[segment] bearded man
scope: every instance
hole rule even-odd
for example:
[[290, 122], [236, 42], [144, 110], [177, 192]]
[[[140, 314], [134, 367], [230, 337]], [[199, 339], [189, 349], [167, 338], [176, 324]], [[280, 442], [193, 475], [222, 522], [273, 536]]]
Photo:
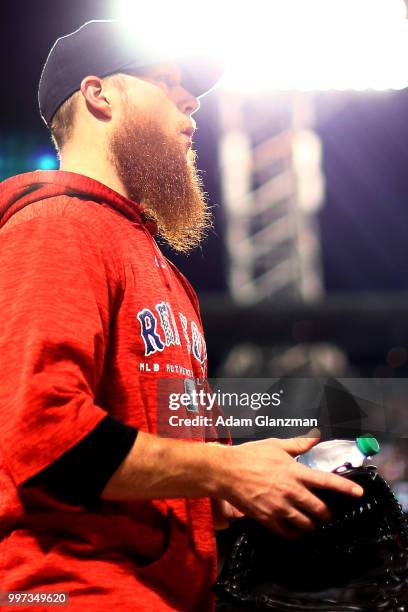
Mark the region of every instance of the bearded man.
[[0, 373], [0, 590], [69, 594], [69, 610], [193, 610], [212, 610], [214, 602], [210, 591], [217, 572], [214, 526], [246, 513], [285, 537], [296, 537], [330, 516], [324, 503], [312, 492], [313, 487], [324, 487], [359, 496], [363, 491], [342, 477], [313, 471], [293, 460], [293, 456], [310, 449], [319, 439], [268, 440], [236, 446], [206, 443], [217, 436], [209, 427], [195, 440], [173, 439], [158, 434], [158, 382], [162, 378], [191, 384], [207, 375], [206, 351], [197, 298], [187, 280], [162, 254], [153, 237], [158, 233], [176, 250], [186, 252], [199, 244], [210, 222], [191, 147], [199, 98], [213, 86], [219, 77], [213, 66], [177, 58], [170, 61], [130, 39], [126, 26], [119, 21], [92, 21], [56, 42], [46, 62], [39, 86], [40, 111], [59, 151], [60, 171], [37, 171], [9, 179], [1, 185], [0, 214]]

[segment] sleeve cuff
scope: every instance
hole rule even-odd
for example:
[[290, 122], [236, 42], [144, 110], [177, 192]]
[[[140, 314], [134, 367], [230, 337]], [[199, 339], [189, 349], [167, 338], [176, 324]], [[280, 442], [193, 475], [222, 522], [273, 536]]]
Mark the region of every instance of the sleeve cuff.
[[72, 448], [40, 472], [23, 483], [22, 487], [43, 486], [51, 493], [61, 501], [71, 504], [89, 506], [97, 502], [105, 486], [131, 449], [136, 439], [138, 430], [131, 426], [125, 424], [107, 414], [94, 429]]

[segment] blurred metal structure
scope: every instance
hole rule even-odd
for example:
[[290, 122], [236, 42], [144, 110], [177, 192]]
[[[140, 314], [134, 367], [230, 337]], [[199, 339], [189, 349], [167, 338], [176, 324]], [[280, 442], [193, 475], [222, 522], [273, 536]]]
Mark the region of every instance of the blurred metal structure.
[[[212, 369], [211, 376], [215, 376], [219, 367], [229, 353], [238, 344], [256, 347], [314, 345], [330, 344], [344, 353], [353, 369], [346, 371], [341, 359], [336, 359], [326, 371], [335, 376], [391, 377], [402, 376], [408, 378], [408, 300], [405, 294], [348, 294], [333, 296], [314, 302], [295, 304], [291, 302], [277, 304], [273, 299], [250, 305], [239, 304], [226, 297], [208, 296], [200, 301], [209, 355], [209, 362]], [[267, 375], [280, 376], [287, 375], [292, 369], [280, 363]], [[393, 352], [399, 347], [405, 350], [398, 362], [393, 359]], [[256, 376], [264, 375], [266, 365], [255, 364]], [[298, 367], [295, 375], [301, 376]]]
[[220, 96], [220, 107], [222, 132], [220, 140], [220, 165], [226, 221], [226, 242], [229, 259], [229, 289], [234, 300], [241, 303], [256, 303], [268, 298], [283, 300], [308, 300], [318, 298], [322, 293], [320, 250], [316, 213], [322, 204], [324, 195], [324, 181], [321, 169], [321, 149], [320, 140], [313, 130], [314, 118], [313, 99], [310, 94], [296, 93], [266, 93], [262, 96], [241, 95], [224, 91]]

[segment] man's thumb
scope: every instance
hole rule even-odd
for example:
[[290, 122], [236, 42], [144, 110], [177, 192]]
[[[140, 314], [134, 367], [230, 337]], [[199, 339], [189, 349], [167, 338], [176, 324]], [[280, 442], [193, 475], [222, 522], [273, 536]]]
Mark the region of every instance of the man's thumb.
[[320, 441], [320, 431], [316, 428], [301, 436], [296, 437], [287, 439], [279, 439], [278, 442], [280, 447], [292, 456], [296, 456], [304, 453], [308, 451]]

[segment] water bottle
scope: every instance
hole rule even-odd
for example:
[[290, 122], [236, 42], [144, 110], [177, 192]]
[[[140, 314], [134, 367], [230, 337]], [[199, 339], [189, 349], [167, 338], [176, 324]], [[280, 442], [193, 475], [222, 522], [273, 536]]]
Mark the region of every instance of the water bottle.
[[322, 442], [313, 447], [311, 450], [297, 457], [297, 461], [311, 468], [327, 472], [331, 472], [347, 463], [354, 467], [361, 467], [367, 457], [371, 457], [378, 453], [380, 449], [379, 444], [375, 437], [369, 435], [365, 435], [352, 440], [343, 440], [339, 439]]

